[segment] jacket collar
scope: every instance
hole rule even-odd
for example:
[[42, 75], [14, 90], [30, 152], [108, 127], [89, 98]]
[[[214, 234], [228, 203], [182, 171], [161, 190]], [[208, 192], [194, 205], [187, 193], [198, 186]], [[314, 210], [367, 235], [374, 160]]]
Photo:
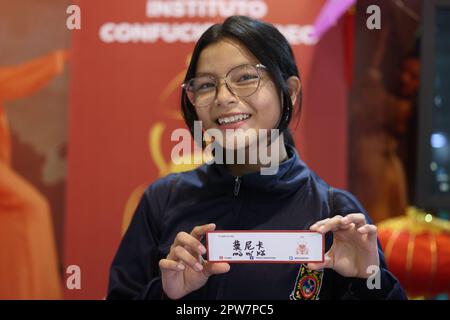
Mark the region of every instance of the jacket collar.
[[288, 193], [297, 191], [302, 187], [307, 184], [309, 180], [310, 172], [305, 163], [301, 160], [297, 151], [293, 146], [286, 144], [288, 158], [280, 164], [277, 172], [272, 175], [263, 175], [258, 171], [245, 174], [239, 177], [233, 176], [224, 164], [215, 164], [207, 165], [208, 186], [214, 188], [219, 187], [227, 193], [227, 187], [235, 195], [240, 194], [243, 190], [258, 191], [266, 191], [272, 194]]

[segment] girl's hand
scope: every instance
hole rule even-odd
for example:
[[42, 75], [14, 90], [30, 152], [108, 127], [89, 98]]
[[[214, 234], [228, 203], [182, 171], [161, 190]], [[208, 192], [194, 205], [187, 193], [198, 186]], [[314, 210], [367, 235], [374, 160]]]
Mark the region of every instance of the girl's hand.
[[364, 214], [359, 213], [353, 213], [343, 217], [339, 215], [326, 219], [317, 222], [310, 227], [310, 230], [325, 234], [330, 231], [333, 232], [333, 243], [330, 249], [325, 255], [325, 259], [323, 263], [308, 263], [308, 268], [314, 270], [325, 268], [330, 268], [334, 270], [344, 277], [368, 278], [371, 274], [367, 272], [367, 268], [372, 265], [379, 266], [379, 259], [377, 243], [377, 229], [375, 225], [367, 224]]
[[195, 227], [190, 234], [183, 232], [178, 233], [167, 257], [160, 260], [159, 265], [161, 270], [163, 290], [168, 297], [172, 299], [178, 299], [202, 287], [211, 275], [226, 273], [231, 269], [229, 263], [209, 263], [200, 256], [206, 253], [206, 248], [201, 244], [200, 240], [206, 232], [215, 230], [215, 223]]

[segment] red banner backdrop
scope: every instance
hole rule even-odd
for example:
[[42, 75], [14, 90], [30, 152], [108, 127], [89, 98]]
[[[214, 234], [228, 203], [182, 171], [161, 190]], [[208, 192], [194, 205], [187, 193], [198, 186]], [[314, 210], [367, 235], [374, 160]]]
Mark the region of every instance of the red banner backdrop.
[[170, 164], [170, 151], [174, 143], [169, 140], [173, 129], [184, 127], [179, 111], [180, 85], [196, 39], [210, 24], [220, 21], [232, 14], [244, 14], [276, 24], [292, 44], [302, 76], [305, 100], [302, 122], [295, 134], [302, 157], [321, 175], [332, 184], [342, 187], [346, 186], [346, 89], [344, 80], [341, 25], [332, 29], [317, 46], [311, 36], [311, 26], [324, 1], [272, 0], [163, 1], [143, 0], [126, 1], [114, 0], [88, 1], [77, 2], [81, 9], [81, 29], [73, 32], [71, 71], [68, 193], [65, 238], [65, 266], [78, 265], [81, 271], [81, 289], [66, 290], [66, 299], [102, 299], [106, 293], [109, 266], [138, 199], [148, 184], [169, 172], [185, 169]]

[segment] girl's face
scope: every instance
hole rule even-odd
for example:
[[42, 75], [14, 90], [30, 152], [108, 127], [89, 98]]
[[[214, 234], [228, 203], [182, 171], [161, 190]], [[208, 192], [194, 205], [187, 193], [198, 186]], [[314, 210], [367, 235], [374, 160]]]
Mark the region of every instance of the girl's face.
[[[254, 129], [258, 132], [259, 129], [271, 129], [276, 127], [280, 117], [281, 109], [281, 105], [278, 90], [266, 71], [260, 69], [262, 78], [259, 86], [256, 92], [250, 96], [246, 97], [239, 97], [230, 92], [222, 79], [219, 82], [216, 99], [209, 106], [196, 108], [197, 115], [202, 122], [204, 130], [213, 128], [221, 130], [225, 136], [225, 129], [242, 129], [245, 131], [249, 129]], [[197, 66], [196, 76], [203, 75], [210, 75], [218, 78], [224, 78], [230, 70], [237, 66], [245, 64], [256, 65], [260, 63], [249, 51], [244, 45], [233, 39], [226, 38], [208, 46], [200, 54]], [[240, 121], [231, 123], [222, 123], [223, 119], [233, 115], [244, 115], [249, 117]]]

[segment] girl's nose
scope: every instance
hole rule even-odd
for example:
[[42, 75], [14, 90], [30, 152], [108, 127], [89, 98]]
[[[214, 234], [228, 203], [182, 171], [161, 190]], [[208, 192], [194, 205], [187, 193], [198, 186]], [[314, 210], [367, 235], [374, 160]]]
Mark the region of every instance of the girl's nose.
[[218, 83], [217, 86], [216, 91], [217, 89], [216, 101], [215, 101], [217, 106], [228, 106], [229, 104], [236, 103], [237, 101], [237, 97], [228, 87], [226, 83], [222, 78]]

